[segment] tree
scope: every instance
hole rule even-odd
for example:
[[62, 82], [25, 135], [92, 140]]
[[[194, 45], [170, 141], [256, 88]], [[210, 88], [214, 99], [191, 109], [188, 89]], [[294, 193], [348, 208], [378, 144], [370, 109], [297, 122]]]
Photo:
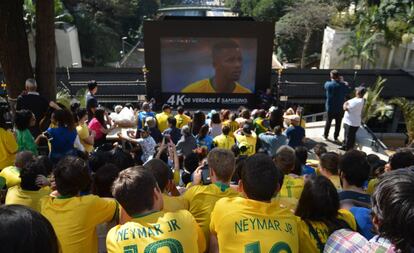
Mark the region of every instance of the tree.
[[401, 110], [403, 114], [406, 126], [406, 129], [409, 140], [409, 143], [412, 144], [414, 140], [414, 103], [409, 101], [405, 98], [394, 98], [389, 101], [389, 103], [399, 107]]
[[55, 23], [54, 0], [42, 0], [36, 2], [36, 76], [39, 92], [46, 98], [50, 100], [56, 100], [56, 54], [55, 31]]
[[0, 60], [7, 85], [8, 94], [10, 98], [14, 99], [24, 90], [25, 79], [33, 77], [33, 71], [31, 66], [28, 46], [23, 17], [23, 0], [14, 0], [12, 1], [0, 1]]
[[329, 4], [321, 2], [317, 0], [306, 0], [303, 2], [298, 2], [292, 7], [288, 8], [288, 13], [282, 17], [276, 25], [276, 35], [279, 41], [278, 43], [280, 46], [280, 40], [283, 43], [289, 43], [289, 41], [299, 41], [301, 45], [300, 67], [304, 68], [306, 64], [306, 59], [308, 52], [308, 47], [312, 37], [315, 32], [323, 30], [327, 24], [334, 9]]

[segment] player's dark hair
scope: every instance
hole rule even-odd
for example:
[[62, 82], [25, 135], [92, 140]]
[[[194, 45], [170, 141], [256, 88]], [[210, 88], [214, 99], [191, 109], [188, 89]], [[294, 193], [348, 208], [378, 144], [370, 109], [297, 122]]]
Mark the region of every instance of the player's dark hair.
[[342, 172], [344, 177], [348, 183], [348, 184], [353, 185], [358, 187], [362, 187], [365, 181], [369, 179], [370, 167], [367, 161], [365, 153], [360, 151], [352, 150], [345, 153], [340, 159], [338, 167], [340, 172]]
[[39, 213], [31, 209], [21, 205], [4, 205], [0, 207], [0, 252], [27, 253], [58, 253], [59, 251], [58, 240], [55, 232], [50, 222], [43, 216]]
[[223, 40], [218, 42], [213, 45], [212, 50], [212, 57], [214, 58], [220, 55], [221, 51], [225, 49], [227, 49], [240, 48], [239, 44], [236, 42], [232, 40], [228, 39], [229, 40]]
[[133, 216], [142, 212], [146, 210], [151, 210], [154, 205], [154, 190], [157, 186], [156, 180], [153, 175], [150, 171], [141, 166], [137, 166], [126, 169], [120, 172], [118, 178], [114, 181], [112, 193], [114, 197], [120, 204], [124, 208], [128, 215]]
[[169, 122], [167, 123], [173, 127], [176, 127], [177, 121], [174, 117], [170, 116], [171, 117], [168, 117], [167, 121]]
[[94, 116], [98, 122], [102, 125], [102, 127], [106, 129], [107, 127], [105, 120], [105, 109], [101, 107], [98, 107], [95, 111]]
[[33, 113], [29, 110], [18, 110], [20, 111], [16, 111], [15, 118], [15, 126], [18, 130], [23, 131], [29, 128], [30, 126], [30, 122], [33, 116]]
[[399, 169], [384, 174], [380, 178], [372, 197], [372, 210], [375, 216], [379, 221], [378, 230], [379, 236], [387, 239], [402, 252], [412, 252], [414, 245], [414, 176], [414, 171], [407, 169]]
[[55, 178], [56, 187], [60, 195], [65, 196], [76, 196], [82, 190], [86, 189], [90, 182], [90, 175], [88, 171], [87, 163], [83, 159], [71, 156], [67, 156], [60, 160], [57, 164], [55, 169], [53, 173]]
[[100, 197], [105, 197], [112, 198], [112, 185], [115, 180], [117, 177], [120, 171], [116, 165], [109, 163], [107, 163], [101, 167], [94, 173], [93, 180], [92, 189], [92, 193], [99, 196]]
[[322, 154], [320, 158], [320, 163], [321, 167], [325, 169], [331, 173], [331, 174], [336, 175], [338, 174], [338, 170], [339, 156], [337, 153], [333, 152], [329, 152]]
[[218, 124], [220, 124], [221, 123], [220, 114], [216, 112], [217, 113], [213, 113], [211, 116], [211, 123]]
[[37, 191], [41, 188], [36, 185], [36, 179], [38, 175], [48, 176], [46, 168], [43, 166], [42, 162], [36, 159], [29, 162], [25, 167], [21, 168], [20, 175], [21, 181], [20, 185], [23, 190], [33, 191]]
[[180, 105], [177, 109], [177, 111], [179, 114], [183, 114], [184, 112], [184, 108], [181, 106]]
[[247, 158], [242, 169], [241, 177], [244, 191], [249, 199], [252, 199], [260, 201], [269, 201], [276, 193], [277, 189], [279, 185], [279, 178], [280, 170], [276, 166], [270, 157], [264, 154], [256, 154]]
[[274, 159], [276, 166], [286, 175], [291, 173], [295, 166], [296, 159], [295, 150], [287, 145], [283, 145], [277, 150], [276, 154], [273, 159]]
[[329, 179], [323, 176], [310, 176], [306, 181], [294, 215], [302, 217], [302, 220], [309, 221], [323, 222], [328, 228], [329, 234], [338, 229], [345, 228], [349, 228], [349, 225], [337, 218], [340, 205], [339, 196], [335, 187]]
[[163, 111], [167, 109], [171, 109], [171, 106], [167, 104], [163, 104], [162, 108], [162, 112]]
[[414, 155], [412, 151], [406, 149], [402, 149], [400, 150], [399, 150], [394, 154], [390, 157], [389, 161], [391, 168], [391, 170], [395, 170], [403, 168], [406, 168], [411, 166], [414, 165]]
[[168, 184], [168, 182], [171, 177], [172, 172], [164, 161], [154, 158], [156, 159], [152, 159], [146, 163], [145, 162], [144, 168], [145, 168], [151, 172], [154, 176], [161, 191], [165, 190]]

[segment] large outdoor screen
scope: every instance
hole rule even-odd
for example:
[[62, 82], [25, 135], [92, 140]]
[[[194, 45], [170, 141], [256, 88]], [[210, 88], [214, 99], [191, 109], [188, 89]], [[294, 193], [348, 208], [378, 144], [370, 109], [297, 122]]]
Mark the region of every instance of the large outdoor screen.
[[163, 92], [178, 93], [220, 93], [247, 94], [255, 92], [257, 53], [257, 38], [246, 38], [228, 37], [224, 38], [212, 37], [160, 37], [161, 75], [161, 84]]

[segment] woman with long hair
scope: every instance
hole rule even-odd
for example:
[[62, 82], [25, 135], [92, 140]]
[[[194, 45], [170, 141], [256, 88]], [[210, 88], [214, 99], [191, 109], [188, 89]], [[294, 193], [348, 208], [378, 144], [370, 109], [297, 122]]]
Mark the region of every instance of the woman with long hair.
[[196, 111], [194, 114], [193, 119], [191, 123], [192, 129], [192, 133], [195, 137], [198, 134], [201, 128], [206, 122], [206, 118], [205, 114], [201, 111]]
[[29, 128], [35, 126], [36, 122], [35, 115], [29, 110], [21, 110], [16, 112], [15, 119], [15, 125], [16, 131], [15, 131], [18, 147], [18, 151], [29, 151], [36, 155], [38, 154], [38, 145], [43, 135], [39, 135], [35, 140], [30, 131]]
[[106, 119], [105, 121], [106, 111], [102, 108], [97, 108], [94, 115], [93, 119], [90, 121], [88, 126], [90, 130], [95, 132], [94, 144], [95, 148], [100, 146], [106, 142], [106, 135], [115, 128], [111, 126], [108, 129]]
[[93, 151], [93, 147], [94, 143], [95, 133], [94, 131], [90, 131], [87, 124], [88, 116], [87, 110], [84, 108], [78, 108], [76, 112], [77, 125], [76, 129], [80, 139], [81, 143], [84, 147], [87, 153], [88, 152], [89, 153]]
[[61, 109], [53, 112], [51, 120], [53, 125], [57, 127], [53, 128], [50, 128], [47, 130], [48, 136], [51, 146], [50, 157], [53, 163], [57, 163], [60, 159], [67, 155], [77, 155], [77, 149], [84, 152], [84, 148], [80, 142], [79, 137], [77, 133], [75, 124], [72, 113], [70, 111]]
[[220, 118], [220, 114], [216, 112], [212, 114], [211, 119], [209, 126], [210, 128], [210, 134], [213, 138], [221, 134], [222, 134], [222, 123]]
[[197, 136], [196, 137], [197, 145], [198, 147], [206, 149], [208, 151], [210, 151], [213, 147], [213, 138], [208, 134], [209, 132], [209, 126], [205, 124], [201, 127]]
[[323, 176], [311, 176], [306, 182], [296, 210], [295, 215], [301, 217], [298, 227], [300, 246], [299, 244], [300, 252], [315, 253], [323, 252], [325, 243], [330, 235], [337, 230], [344, 228], [349, 228], [356, 231], [356, 223], [354, 217], [348, 210], [340, 209], [339, 197], [336, 189], [330, 180]]

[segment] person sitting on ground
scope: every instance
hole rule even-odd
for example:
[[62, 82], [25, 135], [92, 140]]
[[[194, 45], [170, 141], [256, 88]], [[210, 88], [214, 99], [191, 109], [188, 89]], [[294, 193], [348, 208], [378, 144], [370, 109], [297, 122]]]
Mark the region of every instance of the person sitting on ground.
[[78, 155], [78, 151], [83, 152], [85, 151], [84, 146], [80, 142], [80, 140], [76, 130], [76, 128], [72, 114], [66, 110], [56, 110], [52, 115], [52, 122], [58, 127], [54, 128], [48, 128], [47, 132], [50, 138], [49, 140], [51, 149], [50, 153], [50, 157], [53, 163], [57, 163], [60, 159], [67, 155]]
[[16, 154], [16, 156], [14, 166], [9, 166], [0, 171], [0, 189], [3, 189], [3, 187], [9, 188], [20, 184], [21, 181], [20, 174], [22, 168], [26, 167], [29, 162], [31, 162], [34, 157], [32, 152], [28, 151], [23, 151]]
[[100, 198], [94, 195], [88, 195], [80, 196], [80, 192], [88, 187], [90, 183], [90, 176], [86, 162], [80, 158], [72, 157], [68, 156], [60, 160], [53, 173], [57, 191], [50, 196], [46, 197], [41, 200], [41, 214], [45, 216], [50, 222], [55, 230], [61, 246], [62, 252], [74, 253], [83, 252], [98, 252], [98, 246], [96, 230], [96, 226], [102, 223], [111, 221], [118, 216], [118, 209], [117, 202], [113, 199]]
[[255, 128], [256, 135], [259, 135], [268, 131], [270, 126], [269, 120], [266, 117], [266, 112], [264, 109], [260, 109], [257, 114], [258, 116], [254, 119], [253, 123]]
[[244, 155], [251, 156], [255, 154], [256, 152], [257, 136], [255, 132], [254, 132], [249, 124], [244, 124], [243, 128], [240, 129], [235, 132], [234, 135], [237, 142], [237, 146], [238, 146], [241, 152], [240, 155]]
[[[122, 225], [117, 225], [110, 230], [107, 236], [106, 242], [108, 253], [112, 253], [123, 252], [127, 250], [131, 252], [147, 252], [157, 252], [161, 248], [170, 252], [204, 252], [206, 247], [204, 236], [192, 215], [186, 210], [182, 210], [175, 212], [166, 212], [162, 211], [164, 204], [162, 194], [152, 173], [143, 167], [139, 166], [127, 169], [121, 172], [115, 182], [113, 188], [113, 195], [132, 220]], [[135, 231], [143, 231], [146, 233], [138, 237]]]
[[38, 155], [38, 145], [43, 137], [45, 135], [38, 135], [35, 140], [29, 129], [29, 128], [34, 126], [36, 122], [35, 116], [31, 111], [27, 110], [21, 110], [16, 112], [15, 119], [15, 125], [16, 131], [15, 133], [18, 146], [18, 151], [31, 151], [34, 155]]
[[283, 184], [281, 187], [279, 195], [282, 197], [299, 199], [303, 190], [304, 184], [304, 179], [298, 175], [292, 173], [295, 167], [296, 159], [295, 150], [287, 145], [284, 145], [278, 149], [274, 158], [274, 161], [277, 167], [282, 171], [284, 175]]
[[166, 163], [159, 159], [152, 159], [145, 164], [144, 168], [148, 169], [153, 174], [162, 193], [163, 201], [164, 202], [163, 211], [168, 212], [174, 212], [180, 210], [188, 210], [187, 202], [181, 198], [176, 196], [180, 195], [173, 181], [173, 173]]
[[364, 183], [368, 180], [370, 169], [368, 162], [367, 162], [365, 153], [359, 151], [353, 150], [345, 153], [341, 158], [338, 165], [339, 171], [339, 175], [342, 183], [342, 187], [343, 191], [339, 193], [341, 203], [344, 202], [352, 205], [365, 207], [370, 208], [371, 204], [371, 199], [369, 195], [365, 193], [363, 189]]
[[150, 106], [148, 102], [144, 102], [142, 105], [142, 111], [139, 112], [138, 117], [138, 125], [137, 129], [140, 129], [144, 127], [146, 123], [147, 118], [150, 117], [154, 118], [154, 120], [156, 116], [154, 112], [151, 111]]
[[[236, 129], [239, 129], [239, 124], [236, 120], [237, 114], [233, 113], [231, 113], [228, 120], [223, 121], [223, 126], [229, 126], [230, 130], [229, 136], [234, 137], [234, 132], [238, 130]], [[229, 110], [225, 110], [228, 111], [229, 114], [230, 112]]]
[[330, 234], [339, 229], [346, 228], [356, 231], [356, 223], [352, 213], [345, 209], [340, 209], [339, 197], [335, 187], [330, 180], [323, 176], [312, 176], [307, 179], [296, 210], [295, 215], [301, 218], [298, 227], [300, 244], [299, 245], [299, 252], [323, 252], [324, 246]]
[[214, 138], [219, 135], [222, 134], [222, 123], [220, 118], [220, 114], [218, 112], [214, 112], [213, 114], [212, 112], [210, 123], [209, 122], [210, 131], [209, 131], [211, 136]]
[[296, 162], [296, 163], [300, 168], [300, 170], [298, 170], [302, 173], [299, 175], [316, 175], [315, 169], [310, 166], [306, 165], [307, 160], [308, 156], [308, 150], [306, 147], [302, 146], [299, 146], [295, 148]]
[[230, 181], [235, 169], [235, 158], [232, 152], [228, 150], [218, 148], [214, 148], [208, 155], [207, 160], [209, 173], [211, 184], [207, 185], [201, 185], [202, 181], [202, 172], [205, 166], [203, 165], [197, 168], [193, 175], [193, 186], [188, 189], [183, 195], [183, 197], [189, 207], [189, 210], [193, 215], [203, 231], [207, 241], [209, 240], [209, 233], [210, 215], [218, 199], [225, 197], [236, 197], [240, 194], [231, 188], [230, 187]]
[[175, 145], [176, 144], [177, 144], [181, 137], [181, 133], [180, 129], [176, 127], [177, 121], [174, 117], [170, 116], [167, 121], [168, 121], [168, 128], [162, 133], [164, 137], [165, 136], [169, 136], [169, 137]]
[[98, 147], [106, 143], [106, 135], [116, 127], [111, 125], [108, 129], [107, 122], [105, 119], [106, 114], [107, 114], [104, 108], [99, 107], [95, 110], [94, 114], [93, 119], [89, 122], [88, 127], [90, 130], [95, 132], [94, 145], [94, 147]]
[[170, 105], [166, 104], [165, 103], [162, 107], [162, 112], [155, 115], [156, 118], [158, 127], [161, 133], [168, 128], [168, 119], [170, 116], [174, 116], [171, 113], [171, 109]]
[[282, 129], [280, 126], [276, 126], [275, 128], [274, 126], [273, 132], [267, 132], [259, 134], [259, 138], [261, 142], [262, 148], [266, 151], [269, 156], [273, 157], [276, 153], [278, 149], [282, 146], [287, 144], [287, 137], [283, 134], [282, 133]]
[[88, 117], [87, 110], [83, 108], [79, 108], [76, 113], [77, 119], [77, 125], [76, 129], [81, 143], [84, 147], [86, 152], [91, 153], [93, 150], [95, 135], [96, 133], [93, 131], [89, 131], [89, 129], [87, 123]]
[[320, 159], [319, 168], [319, 170], [320, 174], [324, 176], [330, 180], [338, 191], [341, 191], [342, 189], [338, 172], [339, 155], [337, 153], [333, 152], [328, 152], [323, 154], [322, 155]]
[[18, 145], [16, 141], [15, 137], [11, 131], [9, 130], [4, 117], [5, 116], [1, 111], [0, 114], [0, 171], [9, 166], [11, 166], [14, 164], [17, 151], [18, 151]]
[[182, 129], [182, 127], [186, 126], [192, 121], [190, 117], [184, 114], [184, 108], [181, 106], [180, 105], [177, 109], [177, 115], [175, 115], [175, 118], [177, 122], [177, 128]]
[[214, 138], [213, 141], [215, 147], [226, 149], [230, 150], [235, 144], [235, 140], [233, 137], [229, 136], [230, 134], [230, 127], [225, 125], [222, 128], [222, 134], [219, 135]]
[[56, 253], [61, 252], [56, 234], [50, 222], [43, 216], [39, 213], [31, 209], [21, 205], [7, 205], [3, 206], [0, 206], [0, 252], [27, 253]]
[[193, 150], [197, 148], [197, 142], [195, 138], [191, 133], [191, 130], [189, 126], [186, 125], [181, 128], [181, 138], [178, 142], [176, 146], [177, 151], [179, 155], [186, 157], [193, 152]]
[[345, 229], [339, 230], [331, 235], [326, 244], [324, 252], [329, 253], [340, 252], [344, 253], [363, 252], [413, 252], [414, 248], [414, 224], [412, 218], [414, 214], [414, 171], [410, 170], [400, 169], [382, 175], [376, 188], [372, 198], [372, 218], [374, 227], [378, 234], [368, 242], [362, 235]]
[[249, 252], [299, 252], [299, 248], [297, 218], [291, 212], [288, 208], [281, 207], [278, 202], [270, 201], [280, 188], [278, 181], [280, 172], [271, 159], [271, 158], [264, 154], [257, 154], [247, 158], [243, 167], [239, 187], [243, 194], [247, 198], [237, 197], [228, 197], [218, 200], [211, 215], [210, 231], [211, 233], [210, 252], [226, 252], [230, 253]]
[[203, 125], [200, 129], [200, 130], [197, 136], [196, 137], [197, 145], [199, 148], [203, 148], [208, 151], [210, 151], [213, 147], [213, 138], [207, 133], [209, 133], [209, 129], [208, 125]]
[[300, 123], [300, 118], [299, 116], [294, 114], [295, 115], [290, 116], [289, 118], [291, 122], [291, 126], [286, 129], [285, 134], [287, 136], [288, 140], [288, 145], [293, 148], [295, 148], [299, 146], [303, 146], [305, 138], [305, 129], [299, 125]]
[[[151, 136], [157, 144], [162, 142], [163, 137], [157, 126], [156, 119], [153, 117], [147, 117], [145, 123], [146, 126], [148, 126], [150, 133]], [[137, 134], [136, 138], [140, 138], [139, 133], [138, 131]]]
[[21, 169], [20, 174], [21, 181], [20, 185], [16, 185], [8, 189], [5, 201], [5, 205], [16, 204], [23, 205], [31, 208], [36, 211], [40, 212], [40, 199], [44, 197], [49, 195], [51, 191], [49, 187], [44, 187], [42, 188], [37, 185], [36, 180], [39, 175], [46, 177], [48, 176], [47, 170], [48, 169], [44, 167], [43, 162], [36, 159], [37, 160], [33, 160], [27, 164]]

